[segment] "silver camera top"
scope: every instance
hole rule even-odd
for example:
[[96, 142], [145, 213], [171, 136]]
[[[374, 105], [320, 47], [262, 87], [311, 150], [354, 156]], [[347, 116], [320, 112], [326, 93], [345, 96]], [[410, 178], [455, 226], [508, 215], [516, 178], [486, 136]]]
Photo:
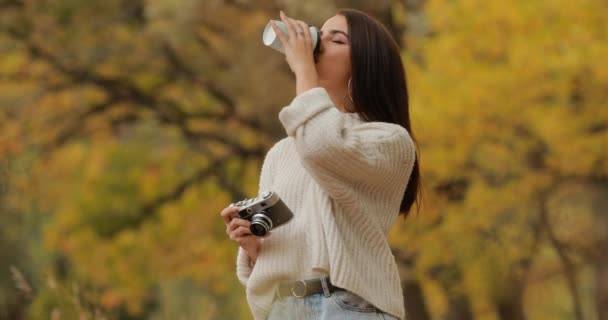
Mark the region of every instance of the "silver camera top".
[[233, 204], [235, 206], [240, 207], [238, 214], [239, 217], [244, 218], [252, 214], [262, 210], [266, 209], [275, 205], [280, 200], [279, 196], [275, 193], [271, 191], [262, 191], [258, 196], [254, 198], [246, 199], [239, 201]]

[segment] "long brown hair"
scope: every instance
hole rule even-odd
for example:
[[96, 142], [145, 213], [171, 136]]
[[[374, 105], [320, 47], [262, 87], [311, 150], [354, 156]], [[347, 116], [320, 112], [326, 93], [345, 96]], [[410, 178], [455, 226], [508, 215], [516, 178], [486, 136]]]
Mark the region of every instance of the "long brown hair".
[[[404, 66], [401, 59], [399, 47], [394, 39], [384, 25], [364, 12], [352, 9], [341, 9], [336, 13], [345, 17], [347, 21], [349, 35], [352, 77], [350, 84], [350, 91], [355, 111], [365, 121], [377, 121], [398, 124], [406, 129], [414, 141], [415, 140], [410, 121], [407, 86]], [[418, 205], [421, 191], [418, 148], [416, 148], [416, 156], [412, 172], [405, 191], [400, 208], [400, 213], [406, 217], [415, 201]]]

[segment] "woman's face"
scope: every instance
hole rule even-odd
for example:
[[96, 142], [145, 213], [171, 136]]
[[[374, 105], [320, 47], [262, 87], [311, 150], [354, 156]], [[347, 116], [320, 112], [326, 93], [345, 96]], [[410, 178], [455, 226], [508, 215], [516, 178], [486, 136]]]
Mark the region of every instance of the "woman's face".
[[321, 41], [319, 53], [315, 60], [315, 64], [320, 86], [332, 91], [338, 92], [345, 89], [351, 75], [350, 48], [347, 22], [345, 17], [341, 15], [335, 15], [326, 21], [321, 29]]

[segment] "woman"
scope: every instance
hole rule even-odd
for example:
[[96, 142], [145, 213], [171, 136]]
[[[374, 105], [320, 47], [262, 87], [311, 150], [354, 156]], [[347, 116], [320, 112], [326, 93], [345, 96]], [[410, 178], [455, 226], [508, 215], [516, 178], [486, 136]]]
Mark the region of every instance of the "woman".
[[260, 189], [275, 191], [294, 213], [294, 219], [260, 239], [250, 233], [248, 220], [230, 218], [239, 208], [228, 206], [222, 212], [229, 237], [240, 245], [237, 260], [237, 277], [246, 288], [248, 302], [255, 319], [405, 319], [405, 310], [397, 267], [386, 238], [399, 213], [407, 214], [418, 196], [419, 176], [415, 146], [410, 126], [405, 75], [397, 44], [381, 24], [362, 12], [346, 8], [327, 20], [321, 30], [321, 48], [317, 56], [313, 57], [310, 35], [304, 22], [292, 19], [281, 12], [281, 18], [288, 30], [287, 36], [273, 26], [283, 45], [288, 63], [296, 78], [297, 97], [280, 111], [279, 118], [289, 136], [274, 145], [268, 153], [261, 170]]

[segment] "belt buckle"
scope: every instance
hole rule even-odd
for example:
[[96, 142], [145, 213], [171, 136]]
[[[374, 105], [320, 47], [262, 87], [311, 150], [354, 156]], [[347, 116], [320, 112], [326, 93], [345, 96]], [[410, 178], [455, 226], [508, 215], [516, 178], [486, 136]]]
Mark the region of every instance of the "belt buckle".
[[[305, 296], [307, 291], [307, 283], [303, 280], [297, 280], [292, 287], [292, 291], [291, 289], [293, 295], [298, 298], [301, 298]], [[300, 294], [299, 295], [296, 291], [296, 285], [300, 283], [304, 284], [303, 285], [303, 292]]]

